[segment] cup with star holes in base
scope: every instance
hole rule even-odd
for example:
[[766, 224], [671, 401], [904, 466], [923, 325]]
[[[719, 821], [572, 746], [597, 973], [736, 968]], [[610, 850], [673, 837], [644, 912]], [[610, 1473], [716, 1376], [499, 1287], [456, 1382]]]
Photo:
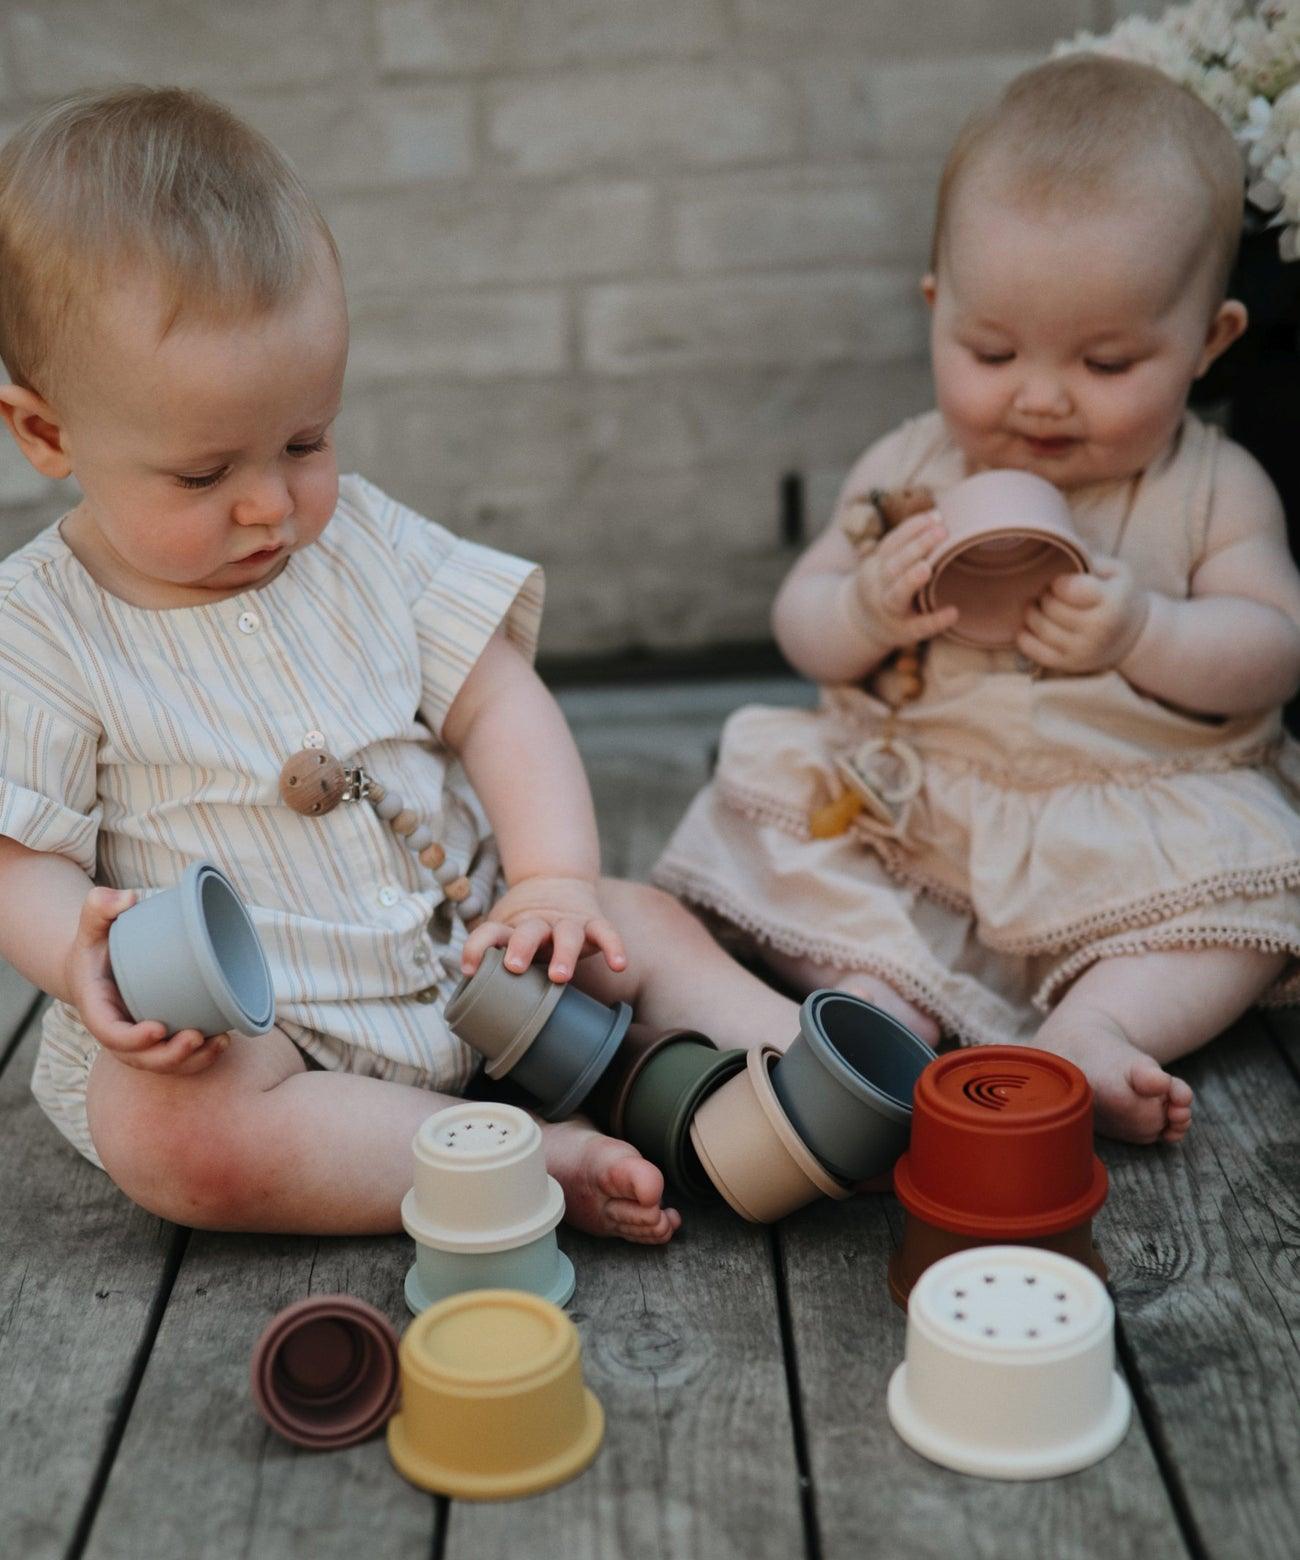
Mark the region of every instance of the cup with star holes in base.
[[346, 1294], [304, 1298], [279, 1312], [269, 1323], [254, 1348], [250, 1371], [253, 1401], [264, 1419], [282, 1438], [307, 1449], [332, 1450], [357, 1444], [380, 1432], [392, 1414], [398, 1399], [398, 1339], [389, 1320], [368, 1303]]
[[889, 1266], [890, 1293], [900, 1306], [926, 1266], [940, 1256], [978, 1244], [1031, 1243], [1085, 1260], [1104, 1277], [1105, 1269], [1092, 1244], [1091, 1221], [1107, 1197], [1107, 1173], [1094, 1151], [1092, 1093], [1085, 1077], [1073, 1063], [1052, 1053], [1021, 1046], [978, 1046], [947, 1054], [927, 1067], [916, 1084], [910, 1143], [894, 1167], [894, 1189], [905, 1210], [904, 1237]]
[[773, 1068], [772, 1083], [783, 1109], [818, 1160], [840, 1180], [857, 1184], [887, 1172], [906, 1148], [911, 1128], [913, 1094], [918, 1078], [935, 1057], [934, 1051], [899, 1021], [856, 995], [835, 989], [813, 991], [799, 1009], [799, 1034]]
[[561, 1305], [569, 1300], [576, 1281], [571, 1261], [557, 1246], [556, 1229], [565, 1211], [564, 1191], [546, 1171], [540, 1127], [526, 1112], [500, 1102], [466, 1103], [440, 1110], [423, 1122], [413, 1138], [414, 1181], [400, 1208], [404, 1227], [416, 1244], [416, 1261], [408, 1273], [404, 1289], [408, 1306], [416, 1315], [453, 1294], [480, 1288], [519, 1288]]
[[583, 1380], [578, 1331], [561, 1310], [536, 1296], [508, 1290], [480, 1290], [448, 1298], [423, 1313], [408, 1327], [400, 1345], [401, 1408], [388, 1425], [388, 1449], [398, 1472], [419, 1488], [463, 1500], [506, 1500], [536, 1494], [573, 1479], [593, 1461], [604, 1437], [604, 1412]]
[[1122, 1441], [1131, 1419], [1131, 1395], [1115, 1367], [1113, 1303], [1100, 1280], [1084, 1266], [1059, 1254], [1016, 1245], [998, 1245], [950, 1256], [928, 1269], [910, 1293], [904, 1361], [891, 1377], [887, 1397], [888, 1416], [899, 1437], [927, 1459], [962, 1473], [1000, 1480], [1034, 1480], [1078, 1471], [1102, 1459]]
[[111, 922], [108, 953], [114, 979], [128, 1012], [136, 1022], [161, 1021], [171, 1035], [192, 1028], [207, 1036], [234, 1030], [247, 1035], [267, 1034], [274, 1022], [274, 1002], [269, 969], [256, 929], [231, 882], [211, 862], [192, 863], [174, 888], [150, 894]]
[[1028, 609], [1062, 573], [1090, 572], [1090, 560], [1063, 494], [1049, 482], [1027, 471], [989, 470], [963, 480], [943, 493], [936, 504], [948, 533], [946, 541], [929, 557], [930, 577], [918, 593], [918, 611], [930, 613], [951, 605], [959, 608], [959, 619], [945, 636], [981, 648], [1013, 647]]

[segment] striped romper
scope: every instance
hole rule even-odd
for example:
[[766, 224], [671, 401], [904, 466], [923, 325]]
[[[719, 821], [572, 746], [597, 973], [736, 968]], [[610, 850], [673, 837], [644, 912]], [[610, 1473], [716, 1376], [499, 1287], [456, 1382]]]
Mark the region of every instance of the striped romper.
[[[536, 565], [453, 536], [353, 475], [342, 479], [337, 510], [325, 532], [266, 585], [209, 605], [161, 610], [132, 606], [100, 589], [69, 550], [56, 523], [0, 566], [0, 832], [35, 850], [66, 854], [100, 883], [147, 892], [171, 887], [193, 860], [209, 859], [227, 874], [249, 907], [271, 965], [278, 1025], [301, 1050], [326, 1067], [458, 1093], [473, 1075], [475, 1056], [449, 1032], [442, 1016], [465, 933], [434, 878], [369, 805], [346, 803], [323, 817], [301, 817], [279, 802], [278, 775], [287, 757], [303, 747], [322, 747], [402, 795], [490, 897], [499, 871], [486, 817], [440, 735], [449, 706], [497, 628], [532, 659], [544, 596], [542, 572]], [[80, 1153], [99, 1164], [86, 1120], [85, 1086], [98, 1046], [69, 1005], [55, 1001], [46, 1012], [32, 1086], [39, 1104]]]

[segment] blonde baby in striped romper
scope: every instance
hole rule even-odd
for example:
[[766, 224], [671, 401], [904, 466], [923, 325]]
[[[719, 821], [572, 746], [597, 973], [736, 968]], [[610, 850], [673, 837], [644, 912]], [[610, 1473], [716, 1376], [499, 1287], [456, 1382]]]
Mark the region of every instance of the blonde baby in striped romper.
[[[561, 713], [531, 668], [542, 602], [542, 573], [531, 564], [449, 534], [358, 477], [338, 478], [332, 438], [347, 357], [347, 317], [336, 251], [319, 211], [277, 151], [218, 105], [192, 92], [132, 88], [71, 98], [36, 115], [0, 151], [0, 352], [12, 382], [0, 387], [0, 409], [23, 455], [47, 478], [76, 477], [82, 502], [0, 567], [0, 954], [55, 999], [47, 1013], [32, 1088], [57, 1128], [142, 1206], [192, 1226], [327, 1233], [398, 1231], [413, 1129], [471, 1079], [475, 1057], [449, 1033], [441, 1012], [457, 975], [497, 944], [520, 970], [549, 944], [551, 976], [633, 1004], [652, 1026], [694, 1025], [733, 1045], [794, 1035], [793, 1006], [732, 963], [685, 910], [653, 888], [601, 880], [590, 792]], [[219, 865], [249, 904], [273, 965], [278, 1025], [267, 1037], [177, 1035], [127, 1016], [108, 972], [107, 930], [139, 893], [168, 887], [203, 857]], [[633, 1150], [580, 1120], [545, 1128], [548, 1160], [579, 1226], [652, 1244], [670, 1239], [681, 1216], [662, 1206], [663, 1176]], [[302, 747], [324, 747], [402, 794], [467, 870], [489, 913], [468, 933], [427, 865], [366, 805], [303, 818], [279, 802], [277, 775]]]

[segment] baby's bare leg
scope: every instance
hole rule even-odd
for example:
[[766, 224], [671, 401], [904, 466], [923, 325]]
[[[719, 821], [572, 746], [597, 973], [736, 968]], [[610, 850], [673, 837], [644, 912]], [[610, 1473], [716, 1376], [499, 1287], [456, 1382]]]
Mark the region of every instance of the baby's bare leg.
[[1192, 1091], [1185, 1082], [1170, 1075], [1161, 1064], [1187, 1054], [1208, 1042], [1239, 1017], [1278, 976], [1288, 956], [1247, 949], [1210, 948], [1169, 950], [1101, 959], [1078, 978], [1042, 1026], [1033, 1044], [1068, 1057], [1086, 1073], [1094, 1091], [1097, 1127], [1104, 1134], [1134, 1142], [1178, 1142], [1191, 1126]]
[[580, 963], [575, 982], [603, 1002], [629, 1001], [639, 1020], [657, 1029], [692, 1028], [701, 1031], [721, 1047], [752, 1047], [765, 1042], [785, 1049], [798, 1032], [798, 1006], [736, 962], [683, 904], [652, 886], [619, 880], [604, 880], [599, 891], [602, 905], [623, 936], [630, 959], [627, 970], [617, 975], [596, 955]]
[[[365, 1234], [399, 1232], [399, 1204], [411, 1182], [411, 1138], [422, 1121], [454, 1100], [416, 1087], [336, 1072], [307, 1070], [297, 1050], [279, 1030], [257, 1039], [234, 1036], [226, 1054], [196, 1077], [164, 1077], [128, 1067], [109, 1052], [100, 1052], [92, 1069], [86, 1101], [92, 1137], [106, 1170], [129, 1197], [156, 1214], [193, 1227], [310, 1234]], [[583, 1121], [543, 1127], [548, 1168], [565, 1189], [568, 1219], [586, 1230], [653, 1244], [668, 1239], [681, 1222], [676, 1212], [662, 1210], [663, 1175], [628, 1146], [607, 1138]]]
[[764, 952], [765, 961], [779, 977], [796, 989], [806, 993], [824, 987], [841, 989], [861, 997], [896, 1018], [929, 1046], [937, 1045], [941, 1036], [940, 1026], [934, 1018], [903, 995], [885, 979], [870, 973], [819, 963], [807, 957], [794, 957], [769, 949]]

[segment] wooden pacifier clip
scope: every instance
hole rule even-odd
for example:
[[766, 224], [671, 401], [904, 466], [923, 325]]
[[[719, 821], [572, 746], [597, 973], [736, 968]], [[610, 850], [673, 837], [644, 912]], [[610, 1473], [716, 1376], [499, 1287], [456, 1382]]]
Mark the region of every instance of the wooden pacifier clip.
[[[844, 789], [829, 802], [810, 810], [809, 827], [812, 838], [832, 838], [847, 832], [857, 820], [868, 831], [903, 843], [911, 804], [922, 784], [921, 760], [914, 747], [896, 735], [897, 712], [920, 696], [923, 686], [921, 646], [900, 648], [872, 678], [878, 696], [890, 707], [883, 734], [834, 759], [836, 773]], [[848, 503], [840, 527], [858, 551], [859, 560], [871, 554], [887, 532], [934, 505], [934, 495], [928, 487], [912, 487], [891, 491], [875, 490]]]
[[432, 831], [402, 799], [358, 766], [347, 766], [323, 749], [307, 748], [293, 754], [282, 767], [279, 778], [279, 798], [292, 810], [302, 816], [322, 816], [333, 811], [340, 803], [368, 801], [424, 866], [433, 872], [447, 900], [459, 905], [469, 898], [472, 885], [461, 869], [450, 863], [444, 846], [435, 839]]

